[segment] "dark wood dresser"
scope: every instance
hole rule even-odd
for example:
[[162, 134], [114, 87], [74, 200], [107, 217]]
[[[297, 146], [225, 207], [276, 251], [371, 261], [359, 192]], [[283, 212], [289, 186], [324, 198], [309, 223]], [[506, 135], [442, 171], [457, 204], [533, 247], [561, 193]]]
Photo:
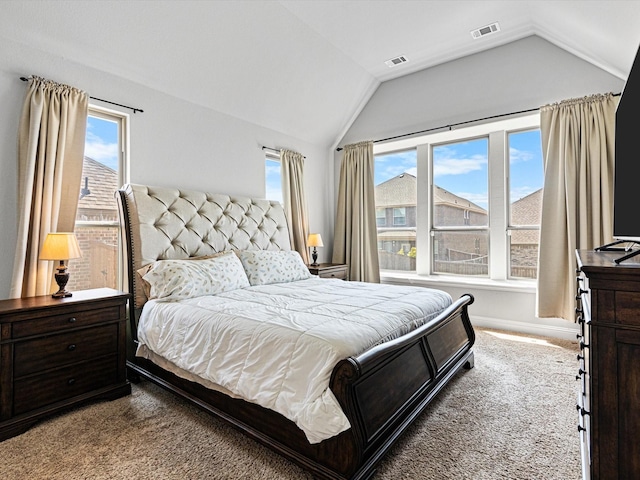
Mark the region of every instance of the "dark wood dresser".
[[315, 266], [311, 265], [308, 266], [310, 273], [317, 275], [322, 278], [335, 278], [344, 280], [348, 280], [348, 266], [344, 264], [322, 263]]
[[580, 364], [577, 377], [581, 384], [577, 405], [583, 466], [583, 477], [595, 480], [640, 479], [640, 263], [636, 259], [616, 265], [614, 261], [625, 253], [617, 252], [600, 252], [581, 250], [577, 253], [578, 265], [578, 305], [576, 311], [580, 329], [579, 337], [581, 349], [578, 359]]
[[112, 399], [131, 393], [131, 387], [126, 378], [126, 305], [129, 295], [115, 290], [105, 288], [73, 292], [73, 297], [54, 299], [50, 295], [0, 301], [0, 441], [23, 432], [43, 417], [86, 401], [98, 399]]

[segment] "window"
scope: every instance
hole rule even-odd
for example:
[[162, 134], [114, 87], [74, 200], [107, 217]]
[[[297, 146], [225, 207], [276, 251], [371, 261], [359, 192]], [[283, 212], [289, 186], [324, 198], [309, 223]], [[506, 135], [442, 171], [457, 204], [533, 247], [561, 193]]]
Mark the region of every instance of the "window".
[[122, 260], [119, 245], [120, 238], [118, 213], [115, 192], [122, 185], [128, 182], [128, 171], [126, 163], [127, 127], [128, 115], [90, 105], [88, 114], [83, 167], [75, 227], [75, 231], [83, 257], [69, 261], [73, 272], [70, 281], [72, 290], [106, 287], [118, 289], [122, 288]]
[[416, 217], [417, 195], [417, 153], [415, 149], [375, 156], [375, 173], [374, 180], [375, 186], [376, 216], [378, 239], [379, 263], [382, 270], [416, 271]]
[[509, 257], [509, 276], [516, 278], [536, 278], [542, 200], [543, 180], [543, 164], [541, 146], [540, 129], [508, 133], [509, 179], [509, 221], [508, 225]]
[[281, 164], [278, 156], [267, 154], [265, 161], [265, 198], [271, 200], [277, 201], [283, 203], [281, 173]]
[[[378, 244], [381, 270], [414, 271], [420, 273], [487, 277], [496, 280], [535, 278], [543, 171], [540, 140], [539, 118], [536, 114], [437, 133], [374, 146], [375, 161], [376, 209], [388, 208], [386, 224], [378, 223]], [[399, 211], [400, 207], [405, 209], [404, 215]]]
[[402, 226], [406, 225], [406, 209], [405, 207], [401, 207], [399, 208], [394, 208], [393, 211], [393, 225], [396, 226]]
[[432, 262], [432, 272], [437, 273], [445, 273], [467, 275], [488, 275], [488, 267], [489, 218], [488, 209], [488, 137], [465, 141], [432, 146], [433, 182], [431, 203], [433, 207], [432, 235], [434, 243], [439, 247], [433, 249]]

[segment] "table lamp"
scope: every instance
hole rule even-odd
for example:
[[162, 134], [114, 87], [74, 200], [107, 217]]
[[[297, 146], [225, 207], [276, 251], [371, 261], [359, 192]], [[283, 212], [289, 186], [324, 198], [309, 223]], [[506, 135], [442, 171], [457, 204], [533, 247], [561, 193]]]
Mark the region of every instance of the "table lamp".
[[72, 293], [65, 289], [69, 276], [65, 262], [67, 260], [81, 257], [81, 253], [75, 233], [63, 232], [58, 233], [49, 233], [46, 237], [39, 256], [39, 260], [50, 260], [59, 261], [55, 275], [55, 279], [59, 288], [58, 292], [52, 294], [52, 298], [62, 298], [72, 296]]
[[317, 259], [318, 254], [316, 247], [324, 247], [322, 240], [321, 235], [317, 233], [313, 233], [308, 235], [308, 239], [307, 244], [308, 247], [313, 247], [312, 257], [313, 263], [311, 263], [311, 266], [318, 266]]

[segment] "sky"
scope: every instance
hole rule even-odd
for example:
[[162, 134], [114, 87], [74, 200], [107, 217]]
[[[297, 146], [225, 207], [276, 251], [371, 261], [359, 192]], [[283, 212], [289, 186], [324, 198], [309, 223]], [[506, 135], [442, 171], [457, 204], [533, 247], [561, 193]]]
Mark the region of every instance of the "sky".
[[[435, 184], [486, 209], [488, 205], [488, 141], [485, 137], [470, 141], [434, 146], [433, 155]], [[511, 203], [541, 188], [543, 183], [543, 165], [539, 130], [509, 133], [510, 185]], [[404, 172], [417, 176], [417, 156], [416, 149], [376, 156], [374, 182], [377, 185]]]
[[118, 170], [118, 126], [116, 122], [96, 117], [88, 116], [85, 144], [85, 156], [89, 157], [109, 167], [116, 171]]
[[280, 161], [272, 160], [267, 158], [265, 164], [266, 186], [266, 190], [265, 199], [274, 200], [282, 203], [281, 173]]

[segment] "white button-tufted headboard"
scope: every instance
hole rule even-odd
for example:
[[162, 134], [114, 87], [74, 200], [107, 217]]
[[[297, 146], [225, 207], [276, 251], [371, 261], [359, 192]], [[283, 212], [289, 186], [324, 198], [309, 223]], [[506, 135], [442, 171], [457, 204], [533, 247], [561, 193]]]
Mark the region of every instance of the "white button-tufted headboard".
[[134, 308], [141, 308], [147, 298], [136, 274], [138, 269], [157, 260], [186, 258], [207, 255], [228, 250], [290, 250], [291, 246], [284, 209], [278, 202], [171, 188], [128, 184], [118, 190], [118, 199], [123, 236], [123, 242], [127, 256], [127, 276], [130, 292], [134, 293]]

